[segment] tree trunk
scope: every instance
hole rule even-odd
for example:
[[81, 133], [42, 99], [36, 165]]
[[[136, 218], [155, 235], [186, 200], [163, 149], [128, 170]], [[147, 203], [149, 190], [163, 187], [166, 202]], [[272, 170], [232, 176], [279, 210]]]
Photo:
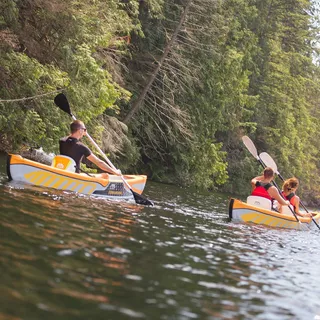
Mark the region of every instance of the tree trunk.
[[179, 23], [174, 32], [171, 39], [166, 46], [162, 56], [156, 68], [151, 75], [150, 75], [144, 88], [140, 95], [135, 102], [134, 102], [132, 107], [127, 114], [123, 120], [123, 123], [128, 124], [139, 109], [147, 93], [155, 79], [165, 59], [172, 48], [178, 34], [179, 33], [188, 13], [192, 0], [189, 0], [186, 5], [183, 13], [179, 22]]

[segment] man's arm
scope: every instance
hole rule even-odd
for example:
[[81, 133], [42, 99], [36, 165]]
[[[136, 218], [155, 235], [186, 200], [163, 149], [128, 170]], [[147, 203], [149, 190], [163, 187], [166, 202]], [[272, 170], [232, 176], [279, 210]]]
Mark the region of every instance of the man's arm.
[[262, 176], [258, 176], [252, 179], [251, 182], [252, 188], [255, 188], [257, 180], [258, 181], [260, 181], [264, 179], [264, 178], [263, 174]]
[[107, 163], [101, 160], [96, 156], [92, 153], [86, 158], [89, 160], [99, 167], [100, 169], [109, 173], [117, 175], [121, 175], [121, 171], [119, 170], [115, 170], [110, 167]]
[[268, 190], [268, 192], [271, 197], [279, 202], [279, 204], [284, 205], [289, 205], [290, 203], [290, 202], [285, 200], [280, 194], [278, 190], [275, 186], [271, 186]]

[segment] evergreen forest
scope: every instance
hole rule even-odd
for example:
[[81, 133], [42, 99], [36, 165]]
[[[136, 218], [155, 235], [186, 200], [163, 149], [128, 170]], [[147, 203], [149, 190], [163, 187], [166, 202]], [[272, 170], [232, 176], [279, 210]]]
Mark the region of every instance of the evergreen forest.
[[263, 171], [242, 143], [241, 137], [248, 134], [259, 152], [265, 151], [272, 155], [283, 177], [297, 176], [301, 184], [299, 193], [309, 204], [320, 205], [320, 134], [318, 128], [320, 116], [320, 89], [319, 28], [320, 8], [315, 0], [67, 0], [0, 0], [0, 151], [20, 153], [27, 148], [40, 146], [47, 152], [58, 153], [58, 140], [69, 133], [70, 117], [56, 107], [52, 99], [60, 92], [64, 92], [70, 103], [73, 113], [85, 123], [91, 135], [122, 172], [147, 174], [151, 180], [242, 195], [250, 192], [250, 179]]

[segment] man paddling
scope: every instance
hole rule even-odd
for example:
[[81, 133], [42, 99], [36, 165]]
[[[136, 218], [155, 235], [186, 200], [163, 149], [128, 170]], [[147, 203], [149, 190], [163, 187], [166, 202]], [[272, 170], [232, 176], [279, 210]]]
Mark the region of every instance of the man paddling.
[[277, 188], [271, 184], [274, 178], [274, 172], [272, 168], [268, 167], [266, 167], [263, 172], [263, 175], [259, 176], [256, 177], [251, 180], [251, 184], [253, 188], [252, 194], [251, 195], [263, 197], [268, 199], [272, 201], [277, 200], [280, 205], [289, 205], [290, 203], [291, 202], [285, 200], [280, 194]]
[[[68, 156], [73, 159], [76, 163], [76, 172], [80, 174], [80, 164], [83, 157], [84, 157], [92, 162], [96, 165], [102, 170], [116, 175], [121, 175], [121, 171], [116, 169], [111, 168], [108, 164], [101, 160], [93, 154], [91, 150], [80, 141], [81, 138], [86, 135], [86, 128], [83, 122], [79, 120], [74, 120], [70, 125], [70, 135], [59, 140], [59, 144], [60, 154], [63, 155]], [[107, 173], [98, 174], [103, 178], [107, 178]]]

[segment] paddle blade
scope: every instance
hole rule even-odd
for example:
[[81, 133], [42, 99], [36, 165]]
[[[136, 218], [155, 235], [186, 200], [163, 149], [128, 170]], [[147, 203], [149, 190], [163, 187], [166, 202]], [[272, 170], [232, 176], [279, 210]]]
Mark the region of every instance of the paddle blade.
[[272, 168], [275, 173], [279, 175], [279, 173], [277, 169], [277, 166], [275, 162], [271, 156], [267, 153], [266, 152], [262, 152], [259, 156], [262, 161], [263, 161], [266, 166]]
[[54, 99], [55, 104], [62, 110], [71, 116], [73, 116], [72, 115], [69, 103], [66, 97], [63, 93], [59, 93]]
[[137, 204], [149, 206], [154, 206], [154, 203], [152, 201], [137, 193], [131, 189], [131, 193], [132, 192], [134, 197]]
[[259, 159], [256, 147], [255, 146], [251, 139], [247, 136], [243, 136], [242, 139], [243, 142], [246, 147], [251, 154], [258, 160], [259, 160]]

